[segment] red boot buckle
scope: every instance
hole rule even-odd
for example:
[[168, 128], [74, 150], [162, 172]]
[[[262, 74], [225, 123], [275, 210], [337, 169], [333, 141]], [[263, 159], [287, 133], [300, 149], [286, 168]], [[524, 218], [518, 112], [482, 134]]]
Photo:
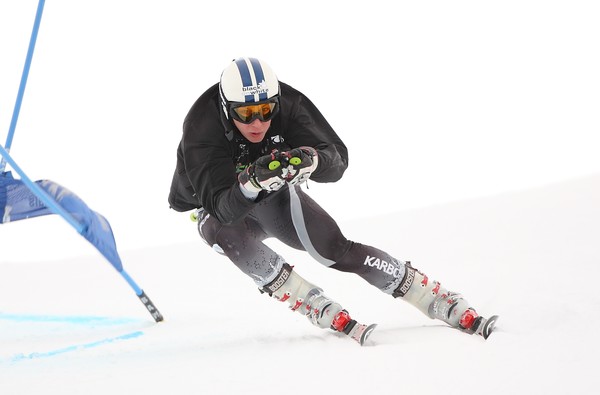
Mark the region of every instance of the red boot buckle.
[[335, 331], [343, 332], [343, 331], [346, 326], [351, 320], [351, 318], [348, 313], [344, 310], [343, 310], [338, 313], [335, 316], [333, 320], [331, 325], [332, 329], [337, 330]]
[[475, 311], [471, 309], [467, 309], [462, 315], [459, 321], [459, 325], [464, 329], [469, 329], [472, 327], [475, 320], [478, 316], [478, 315]]

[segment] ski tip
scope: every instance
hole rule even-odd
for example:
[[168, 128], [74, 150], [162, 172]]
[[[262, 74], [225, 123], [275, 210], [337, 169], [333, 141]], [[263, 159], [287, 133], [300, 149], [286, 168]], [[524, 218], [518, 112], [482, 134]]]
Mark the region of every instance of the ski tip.
[[359, 342], [362, 347], [370, 336], [373, 331], [377, 326], [377, 324], [372, 324], [367, 326], [361, 335], [360, 338]]
[[494, 315], [487, 319], [487, 320], [484, 324], [481, 334], [486, 341], [488, 338], [494, 330], [499, 316], [495, 315]]

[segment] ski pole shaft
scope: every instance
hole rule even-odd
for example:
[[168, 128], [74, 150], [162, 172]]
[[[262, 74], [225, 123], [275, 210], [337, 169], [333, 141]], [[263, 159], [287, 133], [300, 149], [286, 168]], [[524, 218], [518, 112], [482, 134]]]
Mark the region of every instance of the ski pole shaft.
[[[0, 154], [21, 178], [23, 182], [52, 212], [61, 216], [76, 230], [82, 235], [86, 230], [86, 226], [78, 221], [49, 195], [47, 192], [36, 183], [32, 181], [13, 159], [7, 151], [0, 144]], [[119, 272], [135, 292], [138, 297], [146, 307], [156, 322], [163, 321], [162, 315], [145, 293], [125, 270], [121, 268]]]
[[[45, 0], [40, 0], [38, 6], [29, 45], [24, 67], [16, 100], [5, 146], [6, 151], [10, 152], [15, 131], [18, 119], [26, 85], [34, 51], [45, 2]], [[6, 165], [5, 159], [0, 161], [0, 173], [4, 172]]]
[[138, 297], [146, 307], [152, 316], [155, 320], [157, 322], [163, 321], [163, 316], [145, 293], [136, 283], [129, 275], [124, 269], [119, 272], [123, 277], [135, 291]]

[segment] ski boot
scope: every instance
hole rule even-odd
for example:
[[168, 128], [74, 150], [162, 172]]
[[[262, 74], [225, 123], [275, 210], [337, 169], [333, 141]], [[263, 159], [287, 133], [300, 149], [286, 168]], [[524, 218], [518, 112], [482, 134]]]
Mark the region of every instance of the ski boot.
[[486, 340], [494, 330], [497, 321], [499, 317], [496, 314], [488, 318], [487, 319], [477, 314], [473, 308], [468, 308], [462, 315], [459, 321], [459, 328], [467, 333], [472, 334], [476, 334], [481, 336]]
[[352, 319], [346, 310], [341, 310], [334, 318], [331, 325], [331, 329], [344, 333], [356, 341], [362, 346], [368, 338], [377, 325], [377, 324], [366, 325], [360, 324], [355, 320]]
[[404, 278], [397, 289], [394, 291], [393, 296], [398, 297], [402, 297], [432, 319], [438, 319], [444, 321], [452, 327], [471, 334], [477, 334], [487, 339], [494, 329], [498, 316], [493, 316], [487, 319], [478, 315], [474, 309], [469, 304], [460, 294], [449, 291], [436, 281], [429, 281], [428, 277], [411, 266], [410, 262], [406, 262], [406, 273]]
[[313, 325], [322, 328], [330, 328], [336, 331], [344, 333], [362, 345], [366, 340], [376, 325], [362, 325], [351, 319], [346, 310], [338, 303], [324, 295], [321, 289], [310, 283], [297, 274], [289, 264], [284, 263], [280, 272], [270, 283], [262, 287], [261, 291], [282, 302], [288, 302], [291, 310], [296, 311], [306, 316]]

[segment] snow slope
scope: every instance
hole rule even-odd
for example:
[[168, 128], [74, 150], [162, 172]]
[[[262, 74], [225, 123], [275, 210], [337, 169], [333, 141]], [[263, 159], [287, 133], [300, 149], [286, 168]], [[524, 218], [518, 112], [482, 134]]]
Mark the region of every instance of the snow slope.
[[[329, 185], [318, 198], [338, 219], [361, 215], [338, 196], [353, 195], [369, 176], [368, 198], [377, 214], [520, 189], [600, 172], [597, 149], [600, 144], [600, 94], [600, 27], [600, 2], [587, 0], [555, 1], [540, 0], [470, 1], [373, 1], [345, 0], [343, 8], [337, 1], [303, 0], [302, 4], [263, 0], [254, 15], [247, 0], [212, 1], [174, 0], [167, 2], [140, 0], [89, 2], [77, 0], [45, 1], [44, 13], [11, 154], [33, 180], [49, 178], [77, 193], [88, 205], [110, 219], [120, 246], [129, 249], [144, 248], [149, 244], [183, 241], [177, 216], [168, 210], [166, 202], [184, 118], [194, 101], [219, 79], [220, 73], [235, 56], [256, 56], [268, 62], [283, 81], [302, 91], [315, 103], [349, 148], [351, 165], [333, 194]], [[6, 140], [38, 0], [0, 1], [0, 144]], [[379, 191], [375, 186], [388, 183], [392, 171], [401, 194]], [[18, 257], [22, 247], [2, 246], [8, 256]], [[390, 171], [373, 171], [374, 160]], [[155, 227], [157, 222], [170, 230], [164, 233]], [[69, 251], [86, 251], [70, 244]]]
[[[316, 329], [304, 318], [258, 292], [251, 281], [200, 241], [120, 252], [126, 269], [143, 287], [167, 319], [156, 325], [128, 286], [96, 252], [74, 259], [22, 262], [0, 259], [0, 394], [103, 394], [109, 393], [173, 394], [352, 393], [460, 394], [473, 391], [485, 394], [557, 394], [586, 393], [600, 385], [600, 379], [593, 368], [600, 345], [596, 331], [600, 323], [597, 313], [600, 300], [595, 284], [600, 272], [600, 174], [536, 188], [402, 212], [351, 222], [339, 221], [347, 237], [385, 249], [400, 259], [412, 260], [413, 265], [453, 290], [462, 292], [483, 315], [501, 314], [498, 331], [487, 341], [458, 332], [425, 317], [404, 302], [390, 298], [354, 276], [324, 268], [304, 254], [272, 242], [300, 273], [325, 289], [326, 293], [343, 304], [358, 320], [380, 324], [365, 348], [336, 333]], [[28, 219], [29, 226], [55, 228], [68, 226], [59, 219]], [[9, 224], [0, 228], [3, 242], [10, 239]], [[181, 227], [189, 223], [183, 213]]]
[[[97, 2], [47, 1], [12, 154], [32, 179], [51, 178], [72, 190], [111, 221], [126, 269], [147, 292], [167, 319], [156, 325], [121, 277], [60, 218], [39, 218], [0, 226], [0, 394], [205, 393], [209, 394], [308, 393], [505, 394], [564, 394], [589, 392], [600, 384], [592, 367], [599, 348], [594, 329], [599, 324], [597, 296], [600, 174], [598, 154], [600, 59], [598, 48], [600, 6], [591, 1], [419, 2], [329, 2], [306, 0], [302, 3], [264, 2], [251, 14], [248, 1], [204, 2], [181, 0], [162, 2], [108, 0]], [[230, 263], [203, 245], [186, 216], [169, 211], [165, 205], [183, 118], [195, 99], [214, 82], [230, 58], [253, 55], [267, 60], [282, 79], [310, 96], [351, 149], [351, 168], [336, 185], [311, 185], [310, 192], [337, 218], [350, 239], [379, 246], [467, 296], [482, 314], [501, 314], [500, 330], [486, 343], [431, 321], [403, 302], [389, 298], [353, 276], [323, 268], [303, 254], [279, 245], [284, 256], [306, 277], [322, 287], [361, 321], [380, 323], [368, 347], [360, 347], [335, 333], [319, 330], [260, 293]], [[9, 124], [37, 1], [0, 2], [0, 123], [5, 131]], [[377, 99], [375, 115], [347, 107], [365, 97]], [[363, 192], [381, 218], [354, 206], [352, 195]], [[267, 28], [261, 39], [241, 40], [242, 32]], [[386, 166], [388, 171], [373, 171], [373, 162]], [[393, 170], [396, 187], [386, 187]], [[507, 190], [521, 191], [477, 199]], [[524, 188], [571, 179], [535, 189]], [[369, 186], [357, 192], [368, 176]], [[407, 210], [391, 214], [392, 206]]]

